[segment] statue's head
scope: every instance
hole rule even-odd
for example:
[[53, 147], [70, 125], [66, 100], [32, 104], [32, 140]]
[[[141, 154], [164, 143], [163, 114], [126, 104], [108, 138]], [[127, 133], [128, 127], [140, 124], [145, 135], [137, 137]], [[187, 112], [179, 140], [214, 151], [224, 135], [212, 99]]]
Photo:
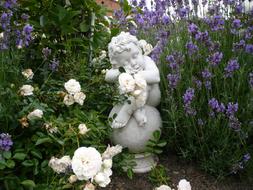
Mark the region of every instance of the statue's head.
[[127, 72], [134, 73], [140, 70], [142, 70], [144, 62], [141, 48], [140, 48], [138, 39], [134, 36], [127, 32], [122, 32], [117, 36], [112, 38], [111, 42], [109, 44], [108, 49], [110, 61], [112, 65], [113, 68], [116, 68], [123, 67]]

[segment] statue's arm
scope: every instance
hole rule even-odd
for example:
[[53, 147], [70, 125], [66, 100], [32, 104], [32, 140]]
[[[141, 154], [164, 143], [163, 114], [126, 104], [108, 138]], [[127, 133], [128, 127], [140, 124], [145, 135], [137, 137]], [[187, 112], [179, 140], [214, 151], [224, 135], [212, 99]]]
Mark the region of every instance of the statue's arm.
[[105, 80], [108, 82], [112, 82], [116, 81], [120, 73], [121, 72], [117, 69], [111, 69], [107, 71], [105, 76]]
[[145, 79], [148, 84], [150, 84], [159, 83], [160, 81], [160, 77], [159, 70], [155, 63], [150, 57], [146, 56], [145, 57], [145, 68], [144, 70], [139, 72], [140, 75]]

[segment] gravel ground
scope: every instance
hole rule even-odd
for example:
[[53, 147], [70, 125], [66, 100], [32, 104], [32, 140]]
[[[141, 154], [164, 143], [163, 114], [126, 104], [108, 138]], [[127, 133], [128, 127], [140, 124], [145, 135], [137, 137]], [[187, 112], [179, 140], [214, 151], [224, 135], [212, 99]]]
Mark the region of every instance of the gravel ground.
[[[174, 188], [178, 185], [179, 180], [184, 178], [191, 182], [192, 190], [253, 190], [253, 182], [239, 182], [239, 180], [235, 178], [229, 178], [225, 181], [219, 182], [213, 177], [208, 175], [201, 171], [197, 169], [196, 165], [190, 163], [186, 163], [181, 161], [175, 156], [161, 156], [159, 163], [166, 167], [167, 173], [170, 179], [170, 184], [169, 182], [170, 187]], [[154, 188], [153, 184], [148, 180], [148, 174], [135, 174], [132, 180], [128, 178], [125, 174], [118, 175], [114, 173], [112, 177], [112, 182], [107, 187], [99, 190], [153, 190]]]

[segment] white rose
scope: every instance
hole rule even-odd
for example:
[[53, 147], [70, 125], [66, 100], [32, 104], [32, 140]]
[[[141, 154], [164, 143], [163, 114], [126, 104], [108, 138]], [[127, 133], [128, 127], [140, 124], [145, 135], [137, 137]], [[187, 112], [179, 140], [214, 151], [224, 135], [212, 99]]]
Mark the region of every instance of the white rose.
[[95, 186], [91, 183], [87, 183], [84, 188], [83, 190], [95, 190]]
[[191, 190], [191, 188], [190, 181], [189, 183], [186, 179], [182, 179], [181, 181], [180, 179], [178, 186], [177, 185], [178, 189], [179, 190]]
[[104, 153], [102, 154], [102, 158], [105, 159], [110, 159], [114, 156], [122, 152], [122, 148], [124, 148], [120, 145], [118, 145], [110, 147], [110, 145], [108, 145], [108, 146]]
[[140, 40], [139, 42], [139, 46], [140, 46], [144, 53], [144, 55], [146, 55], [150, 54], [153, 49], [152, 45], [147, 43], [145, 40]]
[[57, 173], [59, 174], [60, 173], [66, 173], [69, 169], [71, 165], [71, 160], [69, 156], [63, 156], [63, 157], [59, 159], [54, 157], [51, 158], [48, 165]]
[[102, 60], [105, 58], [106, 58], [106, 51], [104, 50], [103, 49], [100, 53], [99, 59]]
[[22, 74], [26, 79], [31, 80], [33, 78], [34, 74], [32, 70], [33, 69], [25, 69], [22, 73]]
[[106, 168], [105, 170], [104, 168], [102, 172], [108, 176], [110, 177], [111, 176], [113, 172], [112, 172], [111, 168]]
[[84, 147], [81, 147], [76, 150], [72, 159], [72, 167], [73, 171], [79, 180], [87, 180], [94, 177], [98, 172], [99, 171], [100, 171], [102, 163], [102, 159], [100, 153], [94, 148], [90, 147], [88, 148]]
[[78, 180], [76, 175], [71, 175], [68, 179], [69, 183], [71, 183], [71, 184], [76, 182]]
[[74, 79], [70, 79], [69, 81], [64, 84], [65, 89], [69, 92], [67, 93], [74, 95], [74, 94], [79, 92], [81, 91], [81, 87], [79, 82]]
[[106, 187], [111, 181], [109, 176], [102, 172], [99, 172], [95, 177], [94, 179], [97, 184], [101, 187]]
[[103, 161], [103, 167], [106, 168], [111, 168], [112, 166], [112, 159], [106, 159], [104, 160]]
[[23, 85], [20, 89], [20, 94], [23, 96], [28, 96], [33, 95], [34, 88], [30, 85]]
[[82, 92], [77, 92], [79, 93], [75, 93], [74, 96], [74, 101], [79, 104], [82, 105], [83, 105], [84, 99], [85, 101], [86, 95]]
[[119, 88], [122, 93], [126, 93], [134, 91], [135, 85], [135, 81], [133, 77], [129, 74], [125, 73], [123, 73], [119, 75]]
[[85, 124], [80, 124], [78, 127], [79, 130], [79, 134], [83, 135], [86, 134], [89, 130], [86, 126]]
[[147, 93], [146, 92], [142, 92], [142, 93], [138, 95], [135, 99], [136, 105], [138, 108], [144, 106], [146, 103], [147, 97]]
[[30, 112], [27, 116], [28, 119], [30, 120], [38, 118], [42, 118], [43, 115], [43, 111], [39, 109], [35, 109], [34, 111]]
[[74, 104], [75, 100], [74, 101], [74, 96], [69, 94], [65, 95], [65, 96], [63, 101], [65, 105], [70, 106], [70, 105]]
[[135, 83], [138, 87], [142, 89], [146, 89], [147, 85], [147, 83], [145, 79], [139, 74], [136, 74], [134, 75]]
[[162, 185], [159, 187], [155, 188], [155, 190], [170, 190], [172, 189], [168, 186], [166, 185]]

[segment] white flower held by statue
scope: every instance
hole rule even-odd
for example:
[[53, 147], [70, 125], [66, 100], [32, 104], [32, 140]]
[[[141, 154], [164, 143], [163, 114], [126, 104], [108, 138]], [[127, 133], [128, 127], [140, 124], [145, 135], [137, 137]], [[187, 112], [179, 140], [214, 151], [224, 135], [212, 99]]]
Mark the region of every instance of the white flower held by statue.
[[34, 88], [30, 85], [23, 85], [20, 89], [20, 94], [23, 96], [28, 96], [33, 95]]
[[74, 95], [74, 94], [79, 92], [81, 91], [81, 87], [79, 82], [74, 79], [70, 79], [69, 81], [64, 84], [65, 89], [69, 92], [67, 93]]
[[90, 148], [82, 147], [81, 147], [76, 150], [72, 159], [72, 167], [73, 171], [79, 180], [87, 180], [92, 178], [100, 171], [102, 163], [102, 159], [100, 154], [95, 148], [89, 147]]
[[122, 94], [127, 93], [133, 92], [135, 88], [135, 82], [134, 78], [129, 74], [127, 73], [123, 73], [119, 75], [119, 87], [120, 91]]
[[30, 112], [27, 116], [28, 119], [30, 120], [40, 118], [44, 117], [43, 116], [43, 111], [39, 109], [35, 109], [34, 111]]

